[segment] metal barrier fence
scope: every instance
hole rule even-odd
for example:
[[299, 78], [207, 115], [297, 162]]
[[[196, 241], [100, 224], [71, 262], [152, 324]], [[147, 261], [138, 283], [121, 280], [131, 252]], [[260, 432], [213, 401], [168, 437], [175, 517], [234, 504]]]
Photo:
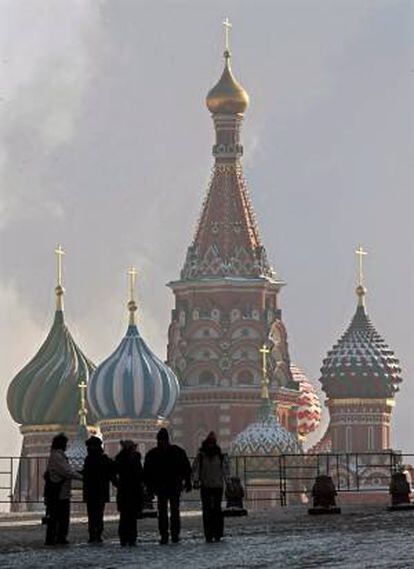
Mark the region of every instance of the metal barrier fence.
[[[229, 456], [231, 475], [239, 477], [244, 488], [246, 503], [251, 506], [265, 501], [273, 505], [299, 502], [310, 496], [311, 490], [315, 477], [320, 474], [327, 474], [331, 476], [339, 494], [354, 492], [379, 492], [388, 493], [392, 472], [414, 461], [414, 454], [406, 454], [391, 451], [378, 453], [310, 454], [298, 454], [243, 456]], [[6, 503], [17, 506], [26, 504], [29, 510], [31, 504], [42, 504], [44, 482], [43, 475], [46, 469], [47, 457], [0, 457], [0, 503]], [[81, 502], [81, 482], [74, 482], [73, 502]], [[198, 500], [195, 495], [184, 496], [184, 503]], [[412, 470], [408, 465], [408, 473]]]

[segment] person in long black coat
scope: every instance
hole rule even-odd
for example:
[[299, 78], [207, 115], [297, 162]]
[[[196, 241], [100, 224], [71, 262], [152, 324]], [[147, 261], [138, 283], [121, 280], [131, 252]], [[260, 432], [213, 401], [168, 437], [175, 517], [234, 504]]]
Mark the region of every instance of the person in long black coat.
[[110, 482], [115, 480], [114, 462], [104, 453], [101, 439], [95, 436], [91, 436], [86, 442], [87, 452], [82, 473], [83, 475], [83, 499], [87, 505], [89, 539], [89, 543], [101, 543], [104, 526], [104, 514], [105, 504], [110, 501]]
[[146, 487], [158, 497], [158, 520], [161, 545], [168, 543], [169, 537], [168, 504], [170, 505], [170, 529], [172, 543], [178, 543], [180, 533], [180, 497], [182, 490], [191, 491], [192, 487], [191, 480], [191, 467], [186, 452], [179, 446], [170, 444], [168, 432], [164, 427], [157, 433], [157, 446], [150, 450], [145, 457], [144, 470]]
[[121, 450], [115, 458], [115, 466], [117, 478], [117, 506], [120, 513], [119, 526], [118, 530], [121, 546], [135, 546], [137, 538], [137, 518], [142, 509], [143, 501], [143, 470], [141, 462], [141, 456], [137, 450], [137, 445], [131, 440], [120, 441], [121, 446]]

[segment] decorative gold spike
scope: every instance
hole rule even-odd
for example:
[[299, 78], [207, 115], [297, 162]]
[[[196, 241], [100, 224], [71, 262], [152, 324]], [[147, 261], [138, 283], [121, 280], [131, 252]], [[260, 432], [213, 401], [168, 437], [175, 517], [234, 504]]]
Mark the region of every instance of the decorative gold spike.
[[364, 299], [366, 292], [366, 288], [364, 287], [363, 276], [364, 278], [363, 271], [363, 262], [364, 258], [368, 253], [363, 249], [362, 245], [359, 245], [355, 252], [357, 256], [358, 262], [358, 269], [357, 282], [356, 293], [358, 297], [358, 305], [364, 305]]
[[232, 25], [227, 16], [223, 23], [225, 34], [225, 52], [229, 53], [230, 51], [230, 40], [229, 42], [230, 36], [230, 31], [232, 27]]
[[87, 426], [87, 417], [86, 396], [87, 384], [83, 378], [78, 385], [78, 386], [80, 393], [79, 419], [79, 425], [82, 426]]
[[262, 355], [262, 384], [261, 399], [269, 399], [269, 381], [267, 371], [267, 357], [271, 350], [264, 343], [262, 347], [258, 350]]
[[62, 257], [66, 254], [61, 245], [59, 244], [55, 251], [56, 256], [57, 260], [57, 284], [55, 288], [56, 296], [57, 296], [56, 303], [56, 309], [59, 311], [63, 311], [63, 301], [64, 289], [62, 283]]
[[135, 312], [137, 309], [137, 305], [135, 299], [135, 289], [136, 277], [138, 273], [135, 267], [131, 266], [128, 271], [129, 285], [129, 296], [128, 307], [130, 314], [129, 325], [135, 325]]

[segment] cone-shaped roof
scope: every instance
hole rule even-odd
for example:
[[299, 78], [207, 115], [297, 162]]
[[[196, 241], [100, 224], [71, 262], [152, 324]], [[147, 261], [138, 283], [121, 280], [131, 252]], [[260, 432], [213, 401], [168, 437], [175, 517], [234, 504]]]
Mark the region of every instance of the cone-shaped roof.
[[275, 279], [275, 275], [267, 260], [266, 252], [261, 242], [255, 217], [246, 184], [243, 177], [241, 165], [231, 165], [215, 166], [208, 193], [203, 206], [201, 215], [193, 242], [188, 251], [186, 261], [181, 275], [182, 279], [195, 279], [209, 277], [264, 277]]

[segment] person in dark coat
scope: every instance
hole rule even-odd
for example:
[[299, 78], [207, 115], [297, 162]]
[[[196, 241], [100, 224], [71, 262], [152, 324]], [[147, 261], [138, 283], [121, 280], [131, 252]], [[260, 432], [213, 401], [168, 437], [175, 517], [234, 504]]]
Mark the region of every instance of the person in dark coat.
[[110, 501], [110, 482], [115, 480], [114, 463], [103, 451], [102, 440], [98, 437], [92, 436], [85, 442], [87, 449], [87, 457], [85, 458], [83, 470], [83, 499], [87, 506], [89, 538], [89, 543], [101, 543], [104, 524], [104, 514], [105, 504]]
[[202, 444], [193, 465], [194, 487], [200, 488], [203, 516], [203, 524], [206, 542], [219, 541], [223, 537], [224, 521], [221, 505], [224, 485], [229, 480], [229, 467], [227, 455], [223, 454], [217, 442], [216, 436], [214, 432], [210, 432]]
[[46, 524], [47, 524], [45, 545], [64, 545], [68, 544], [67, 537], [69, 529], [70, 512], [71, 483], [73, 478], [81, 479], [81, 475], [72, 468], [65, 453], [67, 447], [68, 439], [65, 434], [62, 433], [55, 436], [52, 441], [50, 454], [45, 475], [44, 498], [46, 509]]
[[158, 518], [160, 538], [160, 544], [167, 544], [169, 539], [168, 503], [170, 507], [170, 527], [171, 539], [173, 543], [179, 543], [180, 527], [180, 497], [182, 490], [191, 491], [191, 466], [185, 451], [179, 446], [170, 444], [168, 431], [164, 427], [157, 433], [157, 446], [150, 450], [145, 457], [144, 470], [145, 482], [147, 486], [158, 498]]
[[143, 472], [140, 453], [136, 450], [137, 446], [133, 441], [129, 440], [120, 441], [121, 450], [115, 458], [115, 463], [117, 494], [117, 504], [120, 515], [118, 532], [121, 546], [135, 546], [137, 538], [137, 519], [142, 509], [143, 499]]

